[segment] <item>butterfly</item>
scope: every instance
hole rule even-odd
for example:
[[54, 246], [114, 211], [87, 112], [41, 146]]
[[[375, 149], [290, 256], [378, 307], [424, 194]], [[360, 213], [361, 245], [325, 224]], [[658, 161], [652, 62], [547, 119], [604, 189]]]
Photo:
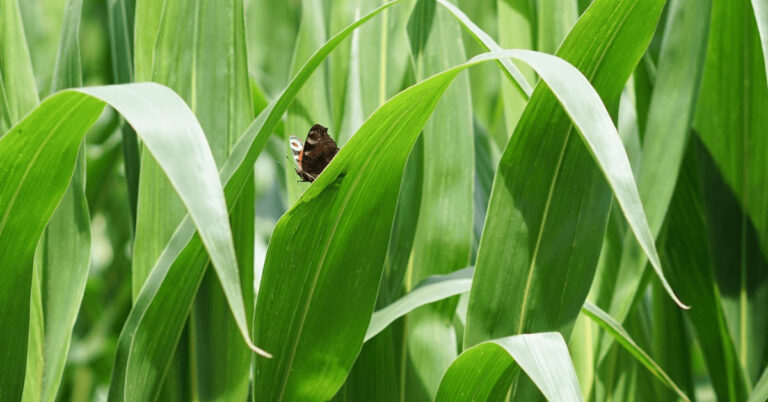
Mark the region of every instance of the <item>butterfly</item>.
[[335, 156], [339, 149], [336, 143], [328, 134], [327, 128], [316, 123], [309, 131], [304, 144], [297, 136], [289, 136], [289, 144], [293, 154], [293, 157], [297, 165], [296, 172], [303, 182], [313, 182]]

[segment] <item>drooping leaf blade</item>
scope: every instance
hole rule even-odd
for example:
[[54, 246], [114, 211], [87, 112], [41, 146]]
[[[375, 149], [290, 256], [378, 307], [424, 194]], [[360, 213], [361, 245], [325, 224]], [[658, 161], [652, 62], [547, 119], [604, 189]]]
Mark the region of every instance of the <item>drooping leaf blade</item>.
[[[130, 391], [135, 394], [140, 389], [144, 395], [157, 395], [162, 381], [162, 372], [155, 371], [152, 367], [169, 367], [174, 347], [178, 341], [188, 312], [208, 259], [192, 222], [187, 217], [179, 226], [153, 268], [136, 300], [118, 341], [118, 349], [113, 372], [110, 398], [122, 400], [130, 384], [137, 384]], [[225, 185], [225, 193], [231, 211], [252, 171], [252, 167], [286, 109], [307, 79], [333, 49], [356, 28], [397, 2], [390, 2], [364, 16], [333, 37], [311, 57], [282, 94], [269, 105], [249, 127], [238, 142], [219, 173]]]
[[483, 342], [463, 352], [449, 367], [440, 384], [435, 401], [460, 401], [495, 400], [505, 394], [497, 394], [499, 388], [505, 389], [504, 384], [511, 384], [513, 371], [519, 367], [525, 372], [548, 400], [567, 401], [583, 401], [575, 371], [562, 335], [556, 332], [517, 335]]
[[[0, 316], [3, 322], [15, 322], [20, 324], [6, 327], [1, 336], [4, 344], [13, 346], [3, 350], [26, 350], [29, 292], [30, 271], [34, 248], [47, 222], [67, 187], [76, 158], [79, 145], [86, 131], [101, 113], [104, 103], [108, 102], [129, 120], [166, 171], [188, 207], [213, 259], [221, 270], [222, 281], [232, 284], [233, 293], [239, 295], [235, 260], [223, 193], [212, 156], [197, 121], [183, 102], [172, 91], [156, 84], [136, 84], [125, 86], [101, 87], [64, 91], [49, 98], [18, 124], [0, 141], [0, 151], [7, 167], [0, 172], [4, 184], [0, 193], [0, 232], [1, 262], [5, 297]], [[16, 361], [10, 358], [4, 359], [3, 394], [12, 400], [16, 389], [13, 385], [20, 375], [11, 369]], [[184, 158], [178, 158], [180, 151]]]
[[[465, 347], [486, 340], [517, 333], [559, 329], [567, 333], [586, 295], [593, 276], [610, 200], [600, 172], [605, 176], [637, 238], [651, 259], [664, 284], [657, 255], [624, 149], [601, 99], [589, 88], [591, 103], [576, 95], [578, 106], [567, 114], [556, 105], [557, 98], [540, 82], [499, 164], [480, 246], [469, 307]], [[609, 108], [615, 107], [623, 85], [650, 40], [654, 26], [647, 21], [658, 19], [664, 1], [618, 3], [610, 1], [597, 1], [581, 18], [560, 48], [559, 54], [566, 59], [578, 59], [578, 65], [593, 81]], [[591, 86], [582, 78], [559, 83], [565, 87], [554, 91], [564, 93]], [[621, 15], [622, 24], [607, 26], [601, 23], [609, 15]], [[546, 83], [553, 88], [564, 75], [550, 70], [537, 72], [558, 75]], [[571, 133], [569, 117], [573, 118], [583, 141]], [[601, 45], [588, 47], [596, 54], [583, 55], [586, 42]], [[559, 289], [561, 296], [553, 301], [550, 289]]]

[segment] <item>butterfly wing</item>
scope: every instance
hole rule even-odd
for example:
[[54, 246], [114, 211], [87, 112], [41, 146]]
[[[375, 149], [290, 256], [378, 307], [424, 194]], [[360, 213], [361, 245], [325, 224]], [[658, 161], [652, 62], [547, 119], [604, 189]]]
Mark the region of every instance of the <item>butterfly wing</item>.
[[300, 170], [302, 167], [302, 162], [304, 149], [304, 145], [298, 137], [294, 136], [289, 136], [289, 143], [293, 156], [295, 163]]
[[328, 133], [327, 128], [316, 123], [310, 130], [307, 136], [302, 156], [302, 169], [311, 175], [317, 177], [321, 173], [338, 151], [337, 145], [333, 139]]

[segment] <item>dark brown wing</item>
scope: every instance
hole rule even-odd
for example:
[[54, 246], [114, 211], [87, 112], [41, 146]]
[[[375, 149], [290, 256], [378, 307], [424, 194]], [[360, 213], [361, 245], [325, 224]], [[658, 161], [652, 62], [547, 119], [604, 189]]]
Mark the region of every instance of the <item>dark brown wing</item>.
[[316, 123], [310, 130], [304, 143], [304, 148], [302, 162], [302, 170], [315, 177], [320, 174], [338, 152], [338, 148], [334, 140], [329, 136], [327, 128]]

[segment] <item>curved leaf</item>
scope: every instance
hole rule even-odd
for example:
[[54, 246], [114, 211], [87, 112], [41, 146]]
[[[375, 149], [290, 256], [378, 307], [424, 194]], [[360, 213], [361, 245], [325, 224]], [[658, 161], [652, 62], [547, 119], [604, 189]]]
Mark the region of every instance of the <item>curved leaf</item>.
[[[480, 62], [506, 57], [517, 58], [531, 65], [553, 89], [578, 126], [625, 209], [626, 215], [645, 244], [650, 236], [626, 155], [608, 114], [591, 85], [573, 66], [553, 56], [522, 49], [480, 55], [465, 63], [429, 78], [393, 97], [372, 115], [318, 178], [276, 225], [267, 254], [258, 302], [255, 337], [277, 355], [275, 360], [257, 360], [255, 393], [269, 399], [330, 398], [338, 390], [362, 344], [368, 317], [373, 309], [403, 169], [410, 149], [444, 91], [460, 71]], [[650, 241], [651, 259], [659, 259]], [[335, 318], [333, 326], [326, 319], [331, 313]]]
[[[366, 342], [382, 331], [391, 323], [419, 307], [460, 294], [470, 291], [474, 268], [470, 267], [448, 275], [437, 275], [427, 278], [412, 291], [389, 305], [373, 313], [365, 338]], [[624, 328], [613, 318], [593, 304], [586, 302], [581, 311], [607, 331], [609, 335], [623, 347], [654, 376], [662, 383], [684, 400], [689, 399], [680, 388], [648, 354], [637, 345]]]
[[672, 390], [680, 398], [684, 400], [691, 400], [674, 382], [655, 361], [637, 345], [626, 330], [613, 318], [595, 305], [589, 302], [585, 302], [582, 312], [596, 322], [605, 330], [630, 353], [658, 379], [666, 386]]
[[768, 400], [768, 367], [763, 372], [760, 378], [756, 384], [749, 398], [748, 402], [758, 402]]
[[391, 304], [377, 311], [373, 314], [364, 338], [364, 343], [377, 335], [393, 322], [419, 307], [470, 291], [474, 267], [468, 267], [446, 275], [434, 275], [425, 279], [411, 291]]
[[[533, 66], [546, 82], [539, 83], [503, 155], [497, 171], [479, 250], [465, 333], [465, 347], [486, 340], [517, 333], [558, 330], [568, 333], [588, 292], [594, 273], [610, 204], [609, 187], [604, 184], [606, 179], [636, 237], [651, 261], [667, 291], [676, 299], [663, 277], [655, 248], [625, 151], [602, 101], [581, 74], [570, 65], [559, 72], [556, 67]], [[560, 48], [558, 55], [566, 60], [573, 60], [592, 81], [611, 109], [617, 106], [622, 87], [650, 41], [657, 21], [663, 7], [664, 0], [636, 0], [623, 2], [597, 0], [582, 16]], [[571, 120], [582, 138], [571, 134]], [[605, 20], [617, 21], [617, 24], [604, 24]], [[558, 295], [553, 297], [552, 289], [557, 289]], [[570, 94], [572, 101], [561, 94]]]
[[[435, 0], [453, 14], [469, 33], [473, 37], [487, 50], [491, 52], [496, 52], [505, 50], [495, 42], [491, 36], [481, 29], [472, 21], [466, 15], [466, 14], [457, 7], [446, 0]], [[509, 59], [499, 59], [498, 62], [513, 84], [515, 84], [515, 88], [523, 94], [527, 99], [532, 94], [533, 90], [528, 82], [518, 68]]]
[[[161, 386], [164, 373], [170, 362], [200, 282], [204, 274], [208, 258], [192, 223], [188, 216], [178, 227], [153, 267], [138, 296], [120, 335], [110, 390], [110, 398], [116, 400], [134, 397], [140, 399], [154, 398]], [[332, 50], [355, 29], [398, 1], [386, 4], [364, 16], [330, 39], [311, 57], [282, 94], [263, 111], [240, 138], [220, 171], [221, 178], [230, 210], [234, 208], [244, 186], [252, 172], [253, 165], [285, 111], [308, 78]]]
[[[483, 342], [465, 351], [453, 362], [444, 375], [437, 393], [436, 401], [474, 401], [497, 400], [499, 395], [503, 398], [512, 382], [514, 370], [519, 366], [549, 401], [579, 401], [583, 400], [574, 368], [566, 345], [560, 333], [551, 332], [519, 335]], [[504, 390], [502, 395], [496, 394], [500, 388]]]
[[[192, 216], [229, 296], [236, 318], [244, 324], [245, 319], [230, 228], [221, 183], [218, 178], [213, 157], [197, 121], [181, 99], [169, 89], [156, 84], [147, 83], [63, 91], [47, 99], [0, 140], [0, 160], [4, 160], [4, 168], [0, 173], [0, 248], [0, 287], [4, 299], [0, 306], [0, 321], [19, 323], [4, 326], [0, 339], [10, 352], [3, 356], [2, 399], [14, 399], [15, 382], [24, 375], [23, 364], [18, 361], [26, 350], [29, 309], [29, 286], [32, 258], [37, 241], [68, 185], [82, 138], [101, 113], [105, 101], [117, 109], [134, 127], [150, 151], [165, 170]], [[247, 328], [243, 327], [244, 336], [248, 339]]]

